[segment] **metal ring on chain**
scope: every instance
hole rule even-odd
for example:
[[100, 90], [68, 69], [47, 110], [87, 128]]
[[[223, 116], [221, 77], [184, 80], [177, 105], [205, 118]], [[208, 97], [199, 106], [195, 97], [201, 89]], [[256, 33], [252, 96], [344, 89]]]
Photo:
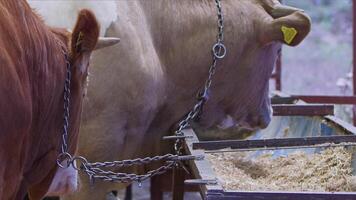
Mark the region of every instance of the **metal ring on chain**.
[[[63, 152], [65, 153], [60, 153], [57, 158], [57, 165], [61, 168], [65, 169], [69, 167], [70, 166], [72, 161], [72, 156], [67, 152]], [[66, 161], [66, 165], [63, 165], [62, 162], [63, 162]]]
[[84, 157], [80, 156], [76, 157], [75, 156], [72, 160], [73, 166], [74, 169], [79, 171], [80, 170], [82, 169], [82, 165], [84, 167], [88, 162]]
[[213, 53], [216, 58], [221, 59], [225, 57], [227, 49], [226, 51], [226, 49], [225, 45], [221, 43], [216, 43], [213, 47], [212, 49]]

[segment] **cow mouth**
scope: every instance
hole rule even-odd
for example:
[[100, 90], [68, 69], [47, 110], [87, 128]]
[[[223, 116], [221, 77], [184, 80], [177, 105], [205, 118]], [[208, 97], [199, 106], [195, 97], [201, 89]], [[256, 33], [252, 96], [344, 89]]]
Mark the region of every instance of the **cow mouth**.
[[260, 129], [259, 127], [254, 127], [252, 126], [248, 123], [244, 121], [240, 122], [236, 125], [236, 128], [240, 129], [242, 131], [254, 132]]
[[218, 125], [216, 125], [217, 128], [223, 130], [233, 129], [237, 129], [241, 131], [252, 132], [254, 132], [260, 129], [259, 127], [252, 126], [252, 125], [244, 120], [237, 120], [233, 117], [231, 115], [227, 115]]

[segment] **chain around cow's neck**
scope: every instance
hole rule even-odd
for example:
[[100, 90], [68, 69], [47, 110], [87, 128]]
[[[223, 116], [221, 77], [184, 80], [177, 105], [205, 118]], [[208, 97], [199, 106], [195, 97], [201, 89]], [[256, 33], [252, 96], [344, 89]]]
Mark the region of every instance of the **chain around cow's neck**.
[[[212, 63], [209, 69], [208, 77], [202, 89], [198, 95], [198, 100], [191, 110], [178, 124], [178, 128], [175, 130], [174, 135], [177, 138], [174, 145], [175, 155], [167, 154], [162, 156], [148, 157], [142, 159], [140, 158], [129, 160], [106, 162], [89, 163], [84, 157], [78, 156], [72, 156], [68, 151], [69, 114], [70, 102], [71, 67], [70, 61], [68, 55], [65, 51], [63, 52], [66, 64], [66, 77], [64, 85], [64, 120], [62, 138], [61, 152], [57, 158], [57, 165], [62, 168], [67, 168], [71, 166], [76, 170], [85, 172], [89, 177], [92, 183], [96, 179], [100, 179], [106, 181], [128, 183], [135, 181], [140, 183], [145, 180], [153, 176], [165, 173], [170, 169], [177, 166], [180, 161], [183, 160], [199, 159], [202, 157], [190, 156], [181, 156], [182, 152], [182, 147], [184, 136], [182, 130], [188, 127], [190, 122], [196, 118], [202, 111], [203, 105], [208, 99], [208, 93], [212, 83], [212, 79], [217, 67], [217, 61], [225, 57], [227, 50], [223, 43], [224, 37], [224, 24], [223, 26], [224, 19], [220, 0], [214, 0], [217, 8], [218, 24], [218, 30], [217, 41], [212, 48]], [[141, 175], [122, 173], [118, 173], [110, 171], [106, 171], [101, 168], [108, 167], [121, 167], [146, 164], [157, 161], [163, 161], [166, 163], [157, 169], [150, 171], [145, 174]]]

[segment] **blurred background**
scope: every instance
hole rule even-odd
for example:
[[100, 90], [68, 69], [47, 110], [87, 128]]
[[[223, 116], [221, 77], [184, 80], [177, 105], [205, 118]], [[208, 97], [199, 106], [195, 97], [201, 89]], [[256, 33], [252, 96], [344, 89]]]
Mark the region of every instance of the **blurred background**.
[[[307, 95], [352, 95], [352, 17], [352, 0], [283, 0], [284, 4], [304, 9], [312, 18], [312, 29], [311, 33], [301, 45], [295, 48], [284, 46], [282, 53], [282, 80], [281, 78], [282, 91], [288, 94]], [[352, 106], [336, 106], [336, 114], [343, 119], [351, 123], [352, 122], [351, 113]], [[275, 89], [274, 81], [271, 81], [271, 89]]]

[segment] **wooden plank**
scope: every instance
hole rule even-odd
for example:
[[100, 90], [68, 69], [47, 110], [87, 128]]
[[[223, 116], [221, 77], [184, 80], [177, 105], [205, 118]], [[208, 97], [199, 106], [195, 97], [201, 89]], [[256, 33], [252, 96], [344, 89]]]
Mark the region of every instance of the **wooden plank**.
[[[310, 200], [352, 200], [356, 199], [356, 193], [334, 192], [294, 192], [274, 191], [270, 192], [262, 191], [224, 191], [219, 181], [217, 185], [201, 185], [200, 189], [203, 199], [212, 200], [228, 200], [232, 199], [247, 200]], [[205, 160], [201, 160], [199, 161], [190, 161], [190, 167], [193, 173], [193, 176], [197, 179], [207, 180], [211, 180], [216, 179], [215, 173], [212, 169], [210, 163]], [[185, 148], [187, 154], [194, 155], [205, 155], [204, 150], [197, 150], [193, 148], [194, 144], [201, 143], [196, 136], [192, 129], [184, 130], [184, 134], [194, 136], [186, 139]], [[351, 137], [356, 141], [355, 136]], [[340, 139], [342, 137], [336, 136]]]
[[324, 117], [327, 121], [327, 122], [331, 123], [341, 129], [347, 133], [352, 135], [356, 135], [356, 127], [338, 118], [334, 116], [326, 116]]
[[238, 149], [243, 149], [272, 148], [295, 147], [307, 146], [318, 145], [328, 143], [338, 144], [343, 143], [356, 143], [356, 136], [352, 135], [346, 136], [328, 136], [297, 138], [284, 138], [270, 139], [248, 140], [232, 140], [210, 141], [205, 141], [193, 143], [193, 149], [215, 150], [227, 148]]
[[[201, 160], [190, 160], [189, 162], [189, 166], [191, 170], [193, 177], [197, 179], [210, 180], [217, 180], [217, 177], [210, 164], [207, 160], [203, 159]], [[184, 135], [189, 136], [189, 137], [185, 139], [184, 148], [186, 154], [191, 155], [197, 156], [201, 155], [205, 156], [205, 154], [203, 150], [194, 150], [193, 147], [193, 143], [199, 142], [199, 141], [196, 135], [192, 129], [186, 129], [184, 130], [183, 131]], [[222, 193], [223, 189], [219, 182], [215, 185], [200, 185], [200, 192], [203, 199], [206, 199], [208, 191], [214, 191], [217, 193]]]
[[297, 102], [299, 100], [293, 97], [283, 97], [275, 96], [271, 98], [271, 104], [293, 104]]
[[291, 98], [298, 99], [299, 99], [307, 103], [327, 104], [348, 104], [353, 105], [351, 104], [356, 104], [356, 96], [332, 96], [314, 95], [292, 95]]
[[272, 105], [273, 109], [273, 115], [276, 116], [321, 116], [334, 115], [334, 106], [332, 105], [290, 105], [287, 104], [283, 105]]
[[242, 192], [233, 191], [229, 192], [225, 192], [224, 194], [212, 194], [208, 195], [207, 200], [224, 200], [231, 199], [231, 200], [235, 199], [242, 200], [356, 200], [356, 193], [334, 192], [285, 192], [281, 191], [271, 192], [255, 191], [247, 192]]

